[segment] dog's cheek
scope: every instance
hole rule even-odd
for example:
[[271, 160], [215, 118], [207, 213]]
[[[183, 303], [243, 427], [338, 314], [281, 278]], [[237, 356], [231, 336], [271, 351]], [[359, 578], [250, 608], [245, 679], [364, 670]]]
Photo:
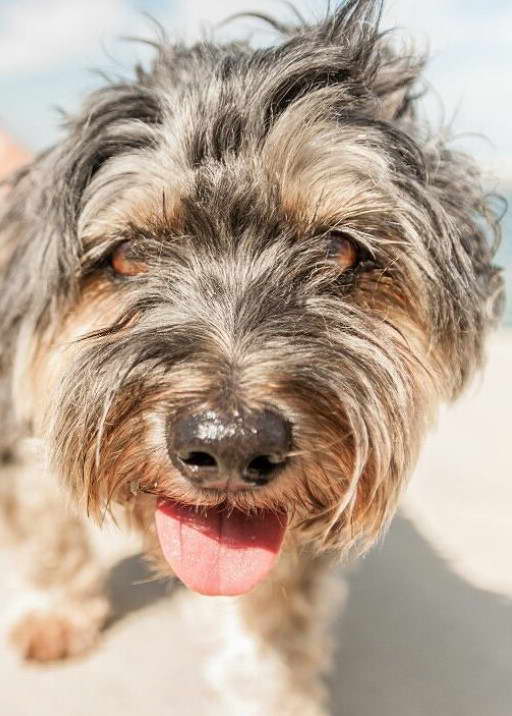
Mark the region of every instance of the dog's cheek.
[[17, 418], [25, 424], [29, 425], [35, 436], [41, 438], [45, 437], [50, 412], [56, 409], [59, 403], [59, 386], [64, 375], [72, 358], [72, 349], [65, 350], [66, 334], [54, 335], [50, 338], [48, 332], [37, 335], [20, 335], [18, 343], [13, 379], [14, 403], [18, 412]]
[[104, 327], [118, 316], [121, 308], [119, 300], [112, 295], [106, 282], [102, 281], [91, 281], [84, 291], [78, 303], [66, 311], [61, 320], [46, 327], [44, 331], [35, 334], [28, 330], [21, 332], [18, 341], [13, 379], [14, 403], [19, 411], [18, 418], [31, 426], [36, 437], [45, 438], [54, 414], [60, 403], [63, 379], [71, 371], [80, 352], [83, 348], [80, 339], [92, 332]]
[[[383, 395], [381, 409], [376, 404], [373, 414], [360, 415], [367, 428], [368, 450], [363, 469], [348, 488], [338, 481], [340, 487], [337, 507], [331, 511], [332, 518], [326, 524], [322, 542], [325, 547], [353, 557], [366, 552], [386, 530], [395, 513], [402, 493], [416, 464], [425, 436], [435, 421], [439, 406], [451, 389], [451, 380], [445, 369], [440, 356], [430, 344], [423, 328], [402, 316], [393, 342], [388, 345], [388, 354], [393, 356], [403, 381], [402, 396], [396, 395], [388, 399]], [[332, 476], [332, 484], [336, 486], [336, 475], [347, 475], [357, 462], [357, 450], [347, 445], [350, 454], [332, 452], [330, 457], [331, 469], [324, 470], [324, 474]], [[388, 312], [387, 319], [391, 323], [394, 319]]]

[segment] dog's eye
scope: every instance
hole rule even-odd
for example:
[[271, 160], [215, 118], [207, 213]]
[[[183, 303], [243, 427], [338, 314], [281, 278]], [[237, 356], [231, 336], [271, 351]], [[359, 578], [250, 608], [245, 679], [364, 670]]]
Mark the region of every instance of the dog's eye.
[[346, 270], [355, 267], [359, 261], [359, 252], [358, 248], [350, 236], [343, 232], [334, 230], [328, 234], [327, 247], [327, 257], [335, 262], [342, 270]]
[[147, 266], [140, 260], [134, 258], [131, 254], [129, 241], [119, 244], [113, 252], [110, 260], [112, 268], [116, 274], [124, 276], [134, 276], [147, 272]]

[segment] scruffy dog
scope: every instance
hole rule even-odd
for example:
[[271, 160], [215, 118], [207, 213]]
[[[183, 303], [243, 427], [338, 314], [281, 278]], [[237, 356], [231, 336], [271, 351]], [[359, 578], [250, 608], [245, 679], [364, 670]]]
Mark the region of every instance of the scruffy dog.
[[[79, 116], [68, 121], [66, 138], [12, 178], [0, 220], [0, 415], [3, 459], [15, 459], [19, 439], [32, 435], [41, 449], [17, 468], [20, 481], [3, 484], [3, 513], [24, 554], [19, 570], [43, 601], [21, 616], [13, 632], [26, 657], [43, 661], [75, 654], [93, 643], [108, 613], [101, 568], [87, 539], [86, 516], [102, 521], [109, 512], [140, 530], [147, 553], [162, 574], [176, 574], [189, 588], [207, 595], [239, 595], [240, 611], [264, 654], [277, 651], [289, 692], [278, 713], [321, 714], [319, 675], [326, 652], [321, 636], [326, 595], [324, 575], [331, 556], [346, 558], [366, 551], [388, 525], [440, 402], [456, 398], [482, 361], [484, 338], [499, 312], [501, 279], [492, 259], [497, 229], [473, 162], [421, 127], [413, 112], [423, 60], [398, 50], [390, 36], [379, 31], [380, 3], [375, 0], [348, 0], [322, 23], [289, 28], [269, 20], [283, 36], [280, 45], [254, 50], [244, 43], [173, 46], [163, 40], [151, 71], [138, 70], [134, 81], [107, 86], [89, 96]], [[66, 494], [77, 510], [66, 509]]]

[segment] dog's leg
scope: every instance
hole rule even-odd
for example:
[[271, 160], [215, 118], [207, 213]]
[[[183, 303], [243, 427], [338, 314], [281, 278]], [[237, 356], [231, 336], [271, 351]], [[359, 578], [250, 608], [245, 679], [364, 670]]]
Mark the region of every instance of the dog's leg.
[[221, 627], [225, 642], [225, 646], [217, 651], [207, 670], [208, 681], [216, 693], [219, 709], [212, 712], [230, 716], [294, 716], [325, 716], [328, 712], [326, 705], [326, 690], [322, 678], [330, 665], [332, 646], [328, 637], [328, 621], [333, 608], [341, 605], [343, 588], [342, 583], [336, 584], [327, 572], [328, 564], [326, 559], [292, 555], [282, 557], [272, 576], [249, 594], [219, 608], [217, 617], [222, 623]]
[[326, 689], [322, 678], [331, 664], [332, 643], [328, 636], [328, 624], [334, 608], [341, 606], [343, 588], [341, 583], [335, 583], [330, 567], [330, 561], [324, 557], [314, 557], [304, 554], [298, 555], [293, 553], [282, 557], [274, 577], [256, 589], [241, 602], [246, 623], [262, 643], [262, 652], [273, 652], [284, 665], [284, 685], [283, 696], [278, 713], [282, 715], [299, 713], [303, 716], [318, 716], [325, 713]]
[[40, 463], [34, 457], [4, 468], [1, 478], [0, 509], [13, 563], [7, 572], [13, 597], [12, 609], [7, 614], [12, 640], [27, 660], [48, 661], [74, 656], [87, 650], [95, 643], [108, 612], [108, 601], [102, 592], [104, 569], [95, 561], [83, 521], [73, 514], [58, 486], [46, 472]]

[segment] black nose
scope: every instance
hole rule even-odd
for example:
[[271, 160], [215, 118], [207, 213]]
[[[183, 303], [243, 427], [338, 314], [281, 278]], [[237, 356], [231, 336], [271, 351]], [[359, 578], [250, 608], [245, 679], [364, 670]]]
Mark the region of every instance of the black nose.
[[170, 457], [173, 463], [185, 477], [198, 486], [223, 489], [241, 489], [265, 485], [273, 479], [284, 466], [287, 460], [291, 441], [291, 429], [289, 423], [276, 412], [268, 410], [249, 413], [236, 412], [224, 413], [211, 410], [196, 414], [185, 414], [174, 420], [169, 420], [167, 428], [167, 444]]

